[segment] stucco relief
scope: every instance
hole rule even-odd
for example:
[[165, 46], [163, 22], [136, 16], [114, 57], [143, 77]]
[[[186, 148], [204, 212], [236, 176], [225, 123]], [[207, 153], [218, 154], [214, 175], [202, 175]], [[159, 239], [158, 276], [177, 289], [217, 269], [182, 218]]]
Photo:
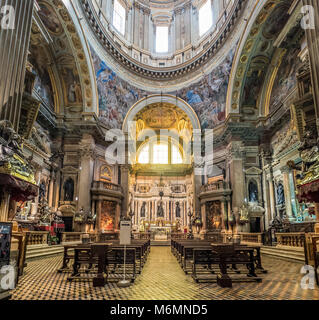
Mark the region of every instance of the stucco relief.
[[284, 126], [281, 130], [277, 131], [271, 141], [271, 145], [273, 150], [273, 156], [276, 156], [299, 141], [298, 139], [297, 132], [293, 124], [293, 122], [290, 122]]

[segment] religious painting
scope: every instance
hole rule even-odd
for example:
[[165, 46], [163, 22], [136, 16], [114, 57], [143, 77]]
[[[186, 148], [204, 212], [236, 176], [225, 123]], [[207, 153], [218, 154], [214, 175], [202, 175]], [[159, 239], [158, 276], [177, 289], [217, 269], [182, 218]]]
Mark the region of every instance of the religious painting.
[[55, 11], [48, 3], [41, 1], [39, 2], [38, 2], [40, 9], [38, 13], [43, 23], [49, 31], [50, 32], [55, 35], [59, 35], [62, 33], [63, 29], [62, 25]]
[[116, 202], [110, 201], [103, 201], [101, 207], [100, 226], [100, 230], [103, 231], [114, 231], [115, 223], [116, 206]]
[[33, 90], [38, 94], [38, 98], [42, 99], [42, 102], [52, 110], [54, 111], [55, 107], [54, 98], [54, 93], [51, 79], [49, 69], [49, 63], [44, 49], [40, 46], [31, 45], [29, 50], [30, 50], [29, 62], [32, 67], [32, 72], [35, 76], [35, 80]]
[[275, 80], [271, 95], [270, 105], [269, 107], [270, 113], [276, 109], [289, 95], [296, 86], [297, 84], [297, 80], [296, 76], [298, 68], [301, 62], [298, 57], [299, 51], [300, 53], [300, 48], [290, 48], [287, 52], [283, 58], [282, 62], [280, 66]]
[[83, 100], [82, 99], [82, 91], [79, 77], [75, 68], [64, 67], [63, 70], [63, 74], [65, 93], [65, 97], [66, 103], [73, 104], [81, 104]]
[[232, 49], [221, 64], [217, 67], [209, 74], [204, 77], [201, 81], [177, 92], [177, 96], [183, 99], [191, 105], [195, 111], [201, 123], [202, 129], [213, 128], [219, 125], [225, 120], [226, 111], [226, 99], [229, 80], [234, 54], [234, 49]]
[[[201, 123], [202, 128], [213, 128], [222, 123], [225, 119], [226, 98], [230, 72], [231, 70], [235, 50], [232, 49], [220, 65], [207, 75], [200, 81], [186, 88], [169, 93], [181, 98], [190, 104], [196, 113]], [[139, 100], [148, 95], [154, 94], [154, 92], [148, 92], [135, 87], [118, 77], [116, 73], [111, 69], [107, 65], [96, 53], [91, 46], [91, 50], [96, 76], [99, 99], [99, 107], [100, 111], [99, 120], [109, 128], [121, 128], [126, 114], [130, 108]]]
[[211, 201], [206, 203], [206, 215], [207, 229], [211, 231], [214, 230], [221, 230], [222, 228], [222, 214], [221, 201]]

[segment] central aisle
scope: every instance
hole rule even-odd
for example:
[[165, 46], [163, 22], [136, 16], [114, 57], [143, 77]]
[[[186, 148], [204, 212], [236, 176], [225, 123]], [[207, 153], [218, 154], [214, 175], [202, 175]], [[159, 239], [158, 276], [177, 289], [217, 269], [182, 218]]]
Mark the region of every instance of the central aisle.
[[134, 293], [134, 298], [132, 295], [132, 299], [170, 300], [175, 299], [194, 299], [194, 282], [191, 277], [186, 276], [177, 261], [177, 260], [171, 252], [169, 247], [153, 246], [147, 262], [142, 272], [142, 276], [138, 277], [132, 289]]

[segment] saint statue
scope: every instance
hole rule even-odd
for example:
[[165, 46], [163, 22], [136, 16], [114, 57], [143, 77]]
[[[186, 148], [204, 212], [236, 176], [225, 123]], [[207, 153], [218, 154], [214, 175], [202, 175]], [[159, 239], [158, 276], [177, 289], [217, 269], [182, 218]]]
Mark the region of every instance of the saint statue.
[[277, 205], [281, 205], [285, 204], [284, 189], [283, 185], [280, 182], [277, 187]]
[[179, 202], [176, 202], [176, 218], [180, 218], [181, 216], [181, 210]]
[[165, 218], [164, 217], [164, 210], [162, 201], [160, 201], [158, 206], [157, 209], [157, 217]]
[[70, 178], [65, 182], [64, 187], [64, 201], [73, 201], [74, 195], [74, 181]]
[[146, 216], [146, 202], [144, 201], [141, 208], [140, 212], [140, 216], [141, 218], [145, 218]]
[[255, 182], [251, 181], [249, 184], [249, 202], [258, 202], [258, 188]]

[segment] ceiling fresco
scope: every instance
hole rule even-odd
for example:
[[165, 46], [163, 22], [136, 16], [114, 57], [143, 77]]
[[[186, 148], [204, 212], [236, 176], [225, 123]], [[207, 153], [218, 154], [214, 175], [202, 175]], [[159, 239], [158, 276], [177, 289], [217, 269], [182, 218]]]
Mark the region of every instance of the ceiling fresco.
[[[206, 75], [198, 82], [178, 91], [170, 92], [168, 87], [164, 92], [171, 94], [183, 99], [191, 105], [200, 120], [202, 129], [209, 128], [213, 128], [223, 123], [225, 119], [225, 112], [228, 83], [235, 49], [233, 48], [226, 56], [220, 65], [213, 70], [210, 74]], [[154, 94], [159, 92], [150, 92], [137, 88], [132, 84], [119, 77], [97, 54], [91, 46], [91, 52], [96, 73], [96, 77], [99, 97], [99, 116], [102, 123], [109, 128], [121, 128], [126, 114], [130, 108], [134, 103], [148, 95]]]

